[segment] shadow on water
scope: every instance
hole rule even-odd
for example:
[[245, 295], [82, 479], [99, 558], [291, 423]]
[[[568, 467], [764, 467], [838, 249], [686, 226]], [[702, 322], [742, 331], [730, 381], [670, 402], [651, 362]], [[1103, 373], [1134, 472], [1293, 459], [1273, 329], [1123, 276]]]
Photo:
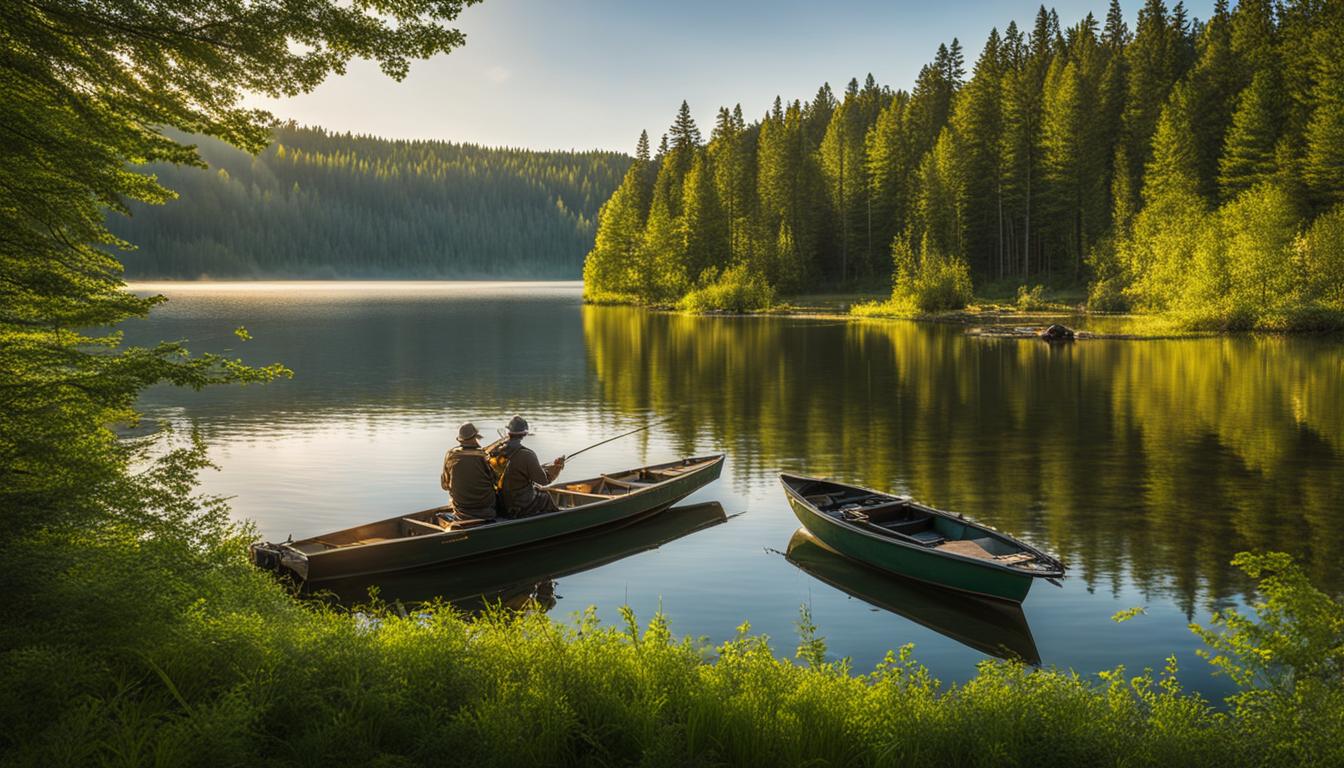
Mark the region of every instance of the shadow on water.
[[315, 594], [331, 593], [341, 604], [354, 605], [368, 601], [372, 587], [380, 600], [420, 603], [442, 600], [473, 612], [495, 603], [519, 609], [531, 602], [546, 611], [555, 605], [555, 579], [590, 570], [661, 546], [728, 519], [723, 507], [716, 502], [675, 507], [625, 526], [580, 535], [486, 559], [450, 567], [423, 569], [402, 573], [324, 582]]
[[899, 615], [980, 652], [1000, 658], [1020, 660], [1039, 667], [1041, 659], [1025, 615], [1020, 605], [963, 594], [876, 571], [851, 561], [829, 550], [803, 528], [799, 528], [789, 541], [786, 556], [788, 561], [810, 575], [866, 603]]

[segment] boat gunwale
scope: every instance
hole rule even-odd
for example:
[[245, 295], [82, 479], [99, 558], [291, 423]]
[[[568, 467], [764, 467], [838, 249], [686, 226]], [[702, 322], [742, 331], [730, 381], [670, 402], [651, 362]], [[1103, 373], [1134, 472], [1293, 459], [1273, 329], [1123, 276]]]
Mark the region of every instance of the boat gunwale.
[[[838, 525], [845, 530], [887, 543], [893, 543], [913, 551], [951, 558], [957, 561], [1030, 578], [1058, 578], [1064, 576], [1065, 568], [1060, 560], [1009, 534], [950, 512], [915, 501], [911, 497], [888, 493], [831, 479], [781, 472], [779, 480], [790, 500], [798, 502], [829, 523]], [[941, 517], [979, 529], [1000, 537], [1044, 559], [1053, 567], [1053, 571], [1035, 573], [994, 561], [962, 555], [954, 552], [945, 552], [893, 536], [880, 535], [860, 527], [846, 520], [829, 515], [810, 502], [788, 482], [786, 478], [807, 482], [819, 482], [851, 488], [882, 496], [887, 496], [902, 499]], [[912, 577], [932, 584], [938, 583]]]
[[[510, 519], [497, 519], [490, 524], [489, 530], [498, 530], [512, 524], [527, 523], [578, 510], [588, 510], [652, 491], [683, 479], [694, 477], [700, 473], [724, 462], [726, 455], [721, 453], [637, 467], [612, 473], [618, 475], [634, 471], [653, 470], [661, 466], [682, 465], [686, 462], [702, 464], [693, 470], [665, 480], [602, 499], [530, 517]], [[377, 525], [409, 517], [450, 509], [452, 505], [442, 505], [396, 516], [287, 543], [284, 547], [306, 560], [355, 548], [376, 547], [399, 544], [410, 540], [421, 541], [433, 539], [466, 539], [475, 531], [475, 527], [391, 538], [362, 544], [356, 542], [311, 553], [302, 552], [295, 546], [308, 543], [321, 543], [319, 539], [366, 525]], [[600, 480], [600, 477], [566, 481], [564, 485]], [[537, 487], [539, 491], [545, 491], [561, 484], [553, 483], [546, 486]], [[576, 529], [574, 533], [585, 531], [594, 526]]]

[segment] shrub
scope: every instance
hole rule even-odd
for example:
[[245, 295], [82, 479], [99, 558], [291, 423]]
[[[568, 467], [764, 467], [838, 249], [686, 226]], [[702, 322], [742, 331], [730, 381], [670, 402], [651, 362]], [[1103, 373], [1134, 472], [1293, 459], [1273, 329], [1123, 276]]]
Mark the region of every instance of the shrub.
[[744, 264], [739, 264], [725, 270], [720, 274], [713, 268], [707, 270], [701, 279], [701, 286], [685, 295], [678, 304], [679, 309], [696, 312], [716, 311], [747, 312], [767, 309], [774, 304], [774, 291], [763, 276], [753, 272]]
[[1023, 285], [1018, 287], [1015, 305], [1017, 310], [1025, 312], [1050, 308], [1045, 298], [1045, 287], [1039, 284], [1030, 287]]
[[1344, 205], [1339, 205], [1318, 217], [1296, 245], [1307, 296], [1328, 307], [1344, 311]]
[[908, 307], [920, 313], [931, 313], [964, 308], [972, 299], [972, 284], [968, 266], [960, 258], [944, 255], [926, 246], [922, 257], [918, 259], [904, 238], [898, 237], [893, 244], [894, 282], [891, 304], [897, 307]]
[[200, 447], [171, 454], [148, 472], [105, 489], [105, 519], [86, 530], [38, 533], [0, 542], [0, 570], [13, 590], [0, 640], [0, 764], [68, 764], [679, 765], [1338, 765], [1344, 756], [1344, 605], [1317, 590], [1286, 554], [1239, 555], [1235, 562], [1259, 582], [1254, 618], [1223, 610], [1200, 633], [1210, 661], [1240, 686], [1224, 713], [1179, 686], [1174, 658], [1162, 672], [1128, 675], [1121, 667], [1094, 677], [1011, 662], [985, 662], [965, 685], [940, 684], [905, 646], [865, 675], [829, 655], [823, 637], [804, 610], [796, 662], [781, 657], [747, 626], [714, 649], [675, 636], [661, 614], [642, 628], [626, 608], [619, 624], [603, 624], [592, 609], [566, 624], [535, 610], [490, 609], [474, 618], [438, 604], [397, 611], [375, 600], [355, 613], [294, 600], [242, 556], [250, 530], [232, 525], [219, 503], [193, 498], [194, 472], [205, 459]]

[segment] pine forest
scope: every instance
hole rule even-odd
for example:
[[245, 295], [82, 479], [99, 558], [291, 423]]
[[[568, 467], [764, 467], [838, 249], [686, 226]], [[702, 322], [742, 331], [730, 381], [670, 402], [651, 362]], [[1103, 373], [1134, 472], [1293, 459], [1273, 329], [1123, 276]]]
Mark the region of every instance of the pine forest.
[[1176, 315], [1193, 328], [1306, 327], [1337, 322], [1344, 307], [1344, 3], [1315, 0], [1244, 0], [1233, 8], [1221, 0], [1208, 20], [1192, 19], [1183, 5], [1146, 0], [1132, 29], [1114, 0], [1102, 20], [1090, 14], [1068, 27], [1043, 6], [1029, 27], [993, 28], [972, 63], [958, 40], [940, 46], [908, 92], [852, 79], [839, 95], [825, 84], [808, 101], [776, 99], [767, 113], [748, 121], [740, 107], [719, 108], [706, 142], [685, 102], [656, 149], [641, 135], [633, 164], [601, 213], [596, 242], [585, 264], [585, 292], [590, 301], [756, 309], [783, 295], [819, 288], [893, 285], [893, 304], [918, 313], [962, 307], [984, 286], [1067, 286], [1087, 297], [1088, 308]]
[[597, 210], [615, 188], [630, 161], [627, 156], [610, 152], [541, 152], [432, 141], [394, 141], [281, 124], [274, 130], [271, 146], [254, 156], [213, 139], [193, 137], [209, 169], [160, 163], [150, 167], [161, 183], [180, 197], [166, 205], [133, 204], [131, 218], [110, 214], [107, 225], [115, 234], [139, 247], [123, 256], [128, 275], [134, 278], [479, 278], [577, 278], [593, 240]]

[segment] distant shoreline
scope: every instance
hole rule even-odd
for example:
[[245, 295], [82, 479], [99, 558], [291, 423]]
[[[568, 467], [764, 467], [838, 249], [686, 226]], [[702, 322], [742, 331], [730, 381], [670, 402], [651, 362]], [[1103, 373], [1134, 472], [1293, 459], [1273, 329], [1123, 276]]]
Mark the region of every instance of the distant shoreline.
[[237, 289], [260, 290], [276, 289], [319, 290], [346, 287], [351, 288], [365, 286], [384, 288], [420, 288], [436, 285], [448, 286], [467, 285], [507, 285], [582, 288], [582, 280], [515, 279], [501, 278], [424, 279], [410, 278], [364, 279], [260, 279], [136, 279], [126, 280], [126, 286], [132, 290], [154, 290], [161, 286], [177, 289]]

